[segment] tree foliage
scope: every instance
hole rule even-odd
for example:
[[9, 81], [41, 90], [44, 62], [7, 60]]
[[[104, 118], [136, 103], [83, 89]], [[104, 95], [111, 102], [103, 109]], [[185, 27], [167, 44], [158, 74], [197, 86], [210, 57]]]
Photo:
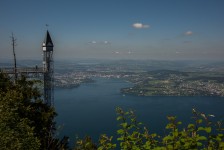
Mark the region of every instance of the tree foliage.
[[29, 81], [23, 76], [19, 79], [15, 83], [11, 81], [9, 77], [4, 74], [0, 74], [0, 129], [0, 145], [1, 149], [19, 149], [23, 150], [36, 149], [63, 149], [67, 148], [67, 142], [68, 138], [65, 137], [64, 139], [60, 140], [54, 137], [54, 133], [56, 132], [54, 118], [56, 115], [55, 109], [45, 104], [41, 98], [41, 94], [35, 83], [39, 81]]
[[[106, 135], [102, 135], [99, 140], [98, 144], [95, 144], [94, 148], [92, 147], [88, 149], [101, 150], [110, 150], [114, 149], [131, 150], [186, 150], [190, 149], [215, 150], [224, 150], [224, 133], [223, 122], [221, 121], [214, 123], [209, 120], [210, 117], [215, 117], [212, 115], [208, 115], [199, 112], [194, 109], [192, 110], [193, 116], [193, 123], [189, 123], [186, 127], [179, 127], [183, 122], [177, 121], [176, 117], [172, 116], [167, 116], [168, 122], [165, 128], [165, 135], [161, 136], [155, 133], [150, 133], [148, 129], [140, 122], [137, 121], [134, 111], [125, 111], [120, 108], [116, 109], [118, 115], [117, 119], [120, 123], [119, 122], [120, 129], [117, 130], [118, 139], [114, 141], [111, 139], [114, 137], [109, 137]], [[84, 139], [82, 140], [78, 139], [77, 142], [79, 147], [86, 145], [91, 145], [93, 144], [92, 140], [88, 140]]]

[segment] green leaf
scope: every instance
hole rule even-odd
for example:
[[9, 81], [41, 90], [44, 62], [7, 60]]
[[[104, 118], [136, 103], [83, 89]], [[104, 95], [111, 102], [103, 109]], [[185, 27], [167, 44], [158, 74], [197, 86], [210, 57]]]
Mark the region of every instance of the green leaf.
[[199, 124], [203, 122], [203, 120], [202, 119], [198, 119], [197, 122], [198, 124], [199, 122]]
[[123, 129], [119, 129], [118, 131], [117, 129], [117, 134], [124, 134], [124, 130]]
[[118, 141], [123, 141], [124, 139], [123, 135], [122, 137], [117, 138]]
[[200, 127], [199, 126], [198, 131], [204, 131], [206, 129], [204, 127]]
[[117, 119], [117, 121], [122, 120], [123, 117], [122, 116], [118, 116]]
[[121, 123], [121, 125], [123, 128], [127, 128], [128, 124], [125, 122], [126, 123]]
[[194, 124], [190, 124], [189, 123], [188, 128], [194, 128], [196, 126]]
[[158, 134], [155, 133], [151, 134], [151, 138], [152, 136], [153, 138], [157, 136], [157, 135]]
[[173, 137], [169, 135], [165, 137], [164, 136], [163, 141], [165, 141], [173, 140]]
[[202, 146], [202, 143], [201, 142], [197, 142], [197, 146], [200, 146], [198, 147]]
[[221, 142], [220, 144], [220, 148], [224, 148], [224, 142]]
[[174, 121], [176, 118], [177, 117], [171, 116], [167, 116], [167, 119], [170, 121]]
[[166, 129], [171, 129], [175, 126], [171, 123], [170, 123], [166, 125]]
[[105, 147], [101, 146], [100, 147], [99, 146], [97, 150], [104, 150], [104, 148]]
[[204, 136], [200, 136], [196, 138], [198, 139], [196, 140], [205, 141], [208, 139]]
[[173, 132], [173, 134], [176, 138], [178, 135], [178, 131], [177, 130]]
[[208, 133], [211, 133], [211, 129], [212, 131], [211, 127], [205, 127], [205, 131]]

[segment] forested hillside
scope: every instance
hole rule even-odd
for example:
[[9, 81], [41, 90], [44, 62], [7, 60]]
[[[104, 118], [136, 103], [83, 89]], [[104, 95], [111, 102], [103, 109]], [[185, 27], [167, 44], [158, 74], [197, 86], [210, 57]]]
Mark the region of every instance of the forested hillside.
[[33, 149], [31, 150], [46, 149], [59, 149], [66, 148], [67, 145], [66, 138], [60, 140], [54, 137], [55, 130], [55, 124], [54, 120], [56, 113], [54, 109], [44, 104], [41, 98], [41, 93], [35, 85], [35, 83], [40, 81], [29, 81], [24, 77], [22, 77], [16, 81], [11, 81], [9, 77], [3, 74], [0, 74], [0, 136], [0, 149], [5, 150], [10, 150], [15, 149], [22, 150], [26, 150]]

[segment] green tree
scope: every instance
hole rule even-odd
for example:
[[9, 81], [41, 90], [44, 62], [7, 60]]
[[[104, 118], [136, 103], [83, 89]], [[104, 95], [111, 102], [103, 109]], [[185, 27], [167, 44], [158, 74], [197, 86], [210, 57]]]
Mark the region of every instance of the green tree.
[[40, 140], [36, 137], [35, 132], [34, 133], [35, 128], [31, 126], [32, 122], [33, 121], [26, 117], [23, 117], [23, 113], [26, 112], [28, 113], [31, 109], [30, 107], [25, 107], [24, 102], [25, 102], [23, 98], [24, 92], [22, 94], [18, 89], [18, 87], [13, 84], [6, 75], [0, 74], [0, 114], [1, 112], [0, 119], [0, 145], [1, 149], [40, 149], [40, 144], [41, 144]]
[[55, 131], [55, 123], [54, 119], [56, 115], [55, 109], [43, 103], [40, 92], [36, 85], [37, 81], [29, 81], [23, 76], [14, 83], [10, 80], [8, 76], [4, 74], [0, 74], [0, 110], [1, 114], [0, 119], [0, 147], [7, 149], [68, 149], [68, 139], [69, 138], [65, 137], [61, 140], [54, 137]]

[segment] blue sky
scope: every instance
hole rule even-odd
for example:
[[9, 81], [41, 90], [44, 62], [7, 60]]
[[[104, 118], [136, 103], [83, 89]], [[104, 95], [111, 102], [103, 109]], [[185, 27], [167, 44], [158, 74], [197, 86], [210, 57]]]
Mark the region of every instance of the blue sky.
[[170, 60], [223, 60], [224, 54], [224, 0], [63, 0], [21, 0], [17, 1], [13, 0], [0, 0], [0, 59], [8, 58], [12, 58], [12, 47], [10, 41], [10, 36], [12, 31], [17, 39], [16, 54], [17, 52], [17, 59], [41, 59], [42, 50], [41, 45], [44, 39], [45, 33], [47, 28], [45, 24], [49, 25], [48, 29], [52, 37], [55, 47], [55, 59], [69, 59], [90, 58], [113, 59], [147, 59]]

